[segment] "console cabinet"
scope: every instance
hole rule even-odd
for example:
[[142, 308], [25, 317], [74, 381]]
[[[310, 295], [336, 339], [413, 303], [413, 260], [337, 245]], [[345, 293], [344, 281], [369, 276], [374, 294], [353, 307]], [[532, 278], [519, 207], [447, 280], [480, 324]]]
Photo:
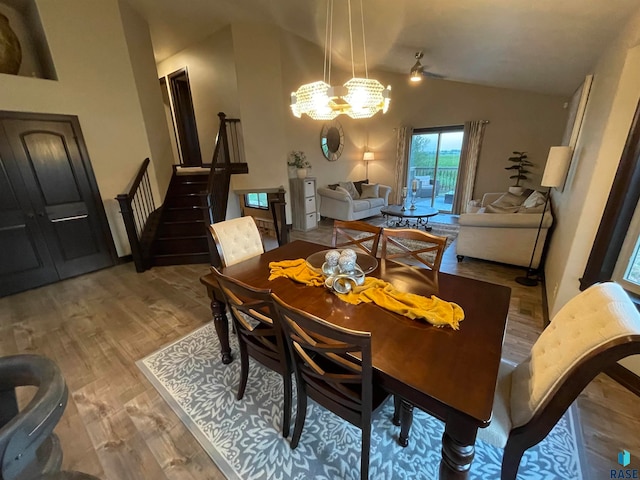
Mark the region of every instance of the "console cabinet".
[[294, 178], [290, 179], [290, 184], [292, 208], [292, 226], [294, 230], [302, 231], [306, 231], [317, 228], [316, 182], [316, 178], [303, 178], [305, 179]]

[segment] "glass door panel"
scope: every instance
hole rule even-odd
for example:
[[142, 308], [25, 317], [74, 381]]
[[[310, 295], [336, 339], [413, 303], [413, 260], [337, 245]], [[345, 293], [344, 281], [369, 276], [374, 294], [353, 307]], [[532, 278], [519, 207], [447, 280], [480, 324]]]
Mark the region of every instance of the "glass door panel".
[[463, 136], [463, 127], [448, 128], [424, 129], [415, 130], [412, 137], [407, 174], [407, 185], [409, 189], [409, 203], [415, 190], [415, 204], [433, 207], [444, 213], [451, 213], [455, 194]]

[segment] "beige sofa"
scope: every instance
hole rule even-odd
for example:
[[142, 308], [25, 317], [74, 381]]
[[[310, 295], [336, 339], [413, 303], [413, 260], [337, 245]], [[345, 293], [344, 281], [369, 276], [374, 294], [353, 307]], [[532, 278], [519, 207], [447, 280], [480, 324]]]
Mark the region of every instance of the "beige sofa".
[[[503, 193], [488, 193], [483, 196], [481, 204], [474, 209], [472, 205], [468, 211], [479, 209], [477, 213], [469, 213], [461, 214], [459, 218], [460, 228], [456, 243], [456, 253], [460, 262], [465, 256], [520, 266], [528, 267], [534, 246], [541, 218], [541, 213], [484, 213], [486, 208], [503, 195]], [[553, 223], [553, 218], [549, 207], [547, 207], [532, 263], [532, 268], [538, 268], [549, 229]]]
[[391, 187], [380, 184], [378, 185], [378, 198], [355, 199], [347, 192], [341, 189], [334, 190], [328, 187], [319, 187], [317, 190], [320, 205], [319, 210], [321, 217], [325, 217], [335, 219], [347, 221], [358, 220], [380, 214], [381, 208], [387, 205]]

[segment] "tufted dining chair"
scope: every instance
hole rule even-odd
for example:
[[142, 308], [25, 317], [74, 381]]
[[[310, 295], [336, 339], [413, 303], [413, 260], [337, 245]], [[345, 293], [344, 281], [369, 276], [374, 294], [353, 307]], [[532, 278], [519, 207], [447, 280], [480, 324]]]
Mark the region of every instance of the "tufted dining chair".
[[250, 216], [245, 216], [211, 224], [209, 228], [211, 233], [219, 256], [223, 267], [227, 267], [264, 253], [264, 248], [262, 243], [262, 239], [254, 219]]
[[504, 448], [501, 480], [511, 480], [516, 478], [521, 458], [526, 450], [543, 440], [588, 383], [598, 374], [621, 359], [640, 352], [640, 314], [624, 290], [616, 283], [604, 283], [592, 286], [569, 301], [556, 315], [535, 343], [528, 358], [517, 366], [504, 360], [500, 367], [491, 423], [488, 427], [478, 431], [478, 438], [498, 447]]

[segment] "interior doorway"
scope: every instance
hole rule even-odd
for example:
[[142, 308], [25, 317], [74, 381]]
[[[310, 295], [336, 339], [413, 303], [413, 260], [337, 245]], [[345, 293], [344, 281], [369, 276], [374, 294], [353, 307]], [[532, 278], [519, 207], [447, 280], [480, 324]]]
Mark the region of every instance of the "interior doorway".
[[[170, 99], [173, 124], [171, 127], [175, 134], [178, 151], [181, 165], [188, 166], [202, 166], [202, 160], [193, 105], [187, 69], [186, 67], [172, 73], [167, 76], [168, 88]], [[163, 79], [160, 79], [161, 85], [163, 84]]]

